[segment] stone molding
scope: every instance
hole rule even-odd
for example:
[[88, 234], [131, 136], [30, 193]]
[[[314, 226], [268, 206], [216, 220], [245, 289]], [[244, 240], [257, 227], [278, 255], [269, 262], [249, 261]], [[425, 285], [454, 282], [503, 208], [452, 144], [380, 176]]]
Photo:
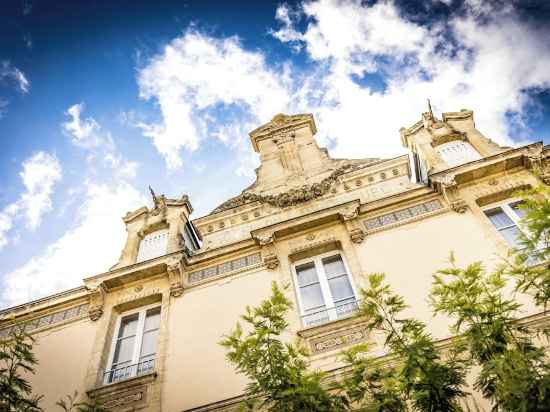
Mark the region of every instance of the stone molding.
[[74, 305], [62, 310], [57, 310], [37, 316], [32, 319], [26, 319], [18, 321], [14, 320], [14, 322], [9, 324], [3, 324], [0, 330], [0, 339], [6, 338], [13, 328], [24, 328], [26, 333], [35, 333], [50, 329], [52, 327], [64, 325], [71, 322], [82, 319], [89, 316], [88, 309], [90, 305], [86, 302], [79, 305]]
[[242, 271], [251, 269], [258, 266], [261, 262], [260, 253], [253, 253], [251, 254], [225, 261], [216, 265], [211, 265], [201, 269], [190, 272], [186, 277], [186, 286], [193, 286], [197, 284], [201, 284], [211, 280], [217, 279], [242, 272]]
[[[404, 208], [400, 208], [388, 213], [386, 213], [363, 220], [363, 223], [367, 231], [366, 234], [376, 233], [381, 231], [390, 229], [427, 218], [433, 216], [449, 211], [449, 209], [443, 206], [442, 202], [437, 198], [433, 199], [416, 203]], [[415, 215], [411, 212], [409, 213], [410, 217], [405, 217], [401, 219], [395, 218], [386, 224], [378, 222], [378, 226], [374, 227], [368, 223], [374, 220], [382, 219], [388, 215], [402, 215], [404, 211], [422, 207], [422, 212]]]
[[113, 383], [99, 386], [88, 391], [87, 394], [91, 400], [96, 400], [101, 405], [113, 411], [139, 410], [147, 407], [150, 388], [157, 378], [157, 372], [152, 372], [143, 375], [123, 380]]

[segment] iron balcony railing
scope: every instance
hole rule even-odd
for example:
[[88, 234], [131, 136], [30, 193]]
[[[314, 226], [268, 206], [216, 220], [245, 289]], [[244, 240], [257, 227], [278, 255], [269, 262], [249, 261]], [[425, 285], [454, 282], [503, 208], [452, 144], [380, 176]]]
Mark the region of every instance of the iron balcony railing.
[[104, 372], [103, 380], [104, 384], [112, 383], [144, 374], [153, 371], [155, 366], [155, 359], [149, 359], [136, 364], [118, 367]]
[[359, 307], [359, 300], [354, 300], [329, 308], [325, 308], [315, 312], [309, 313], [302, 315], [302, 321], [305, 326], [314, 326], [330, 322], [337, 319], [349, 316], [356, 312]]

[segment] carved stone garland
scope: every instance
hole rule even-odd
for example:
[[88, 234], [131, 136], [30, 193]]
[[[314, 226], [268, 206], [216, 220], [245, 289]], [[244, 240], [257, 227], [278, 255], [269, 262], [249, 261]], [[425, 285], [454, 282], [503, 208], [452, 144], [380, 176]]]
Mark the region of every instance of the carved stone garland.
[[320, 182], [295, 188], [285, 192], [274, 195], [262, 195], [249, 192], [245, 192], [238, 196], [225, 202], [214, 210], [213, 213], [221, 212], [225, 210], [244, 205], [244, 204], [257, 201], [261, 203], [266, 203], [272, 206], [282, 208], [296, 205], [322, 196], [329, 192], [338, 180], [338, 178], [348, 172], [362, 168], [365, 164], [354, 164], [348, 163], [336, 169], [327, 177]]

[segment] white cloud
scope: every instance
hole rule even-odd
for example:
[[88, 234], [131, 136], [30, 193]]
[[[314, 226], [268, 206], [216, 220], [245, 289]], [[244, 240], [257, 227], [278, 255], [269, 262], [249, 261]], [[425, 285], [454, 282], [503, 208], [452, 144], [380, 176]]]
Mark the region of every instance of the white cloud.
[[31, 259], [22, 266], [5, 275], [1, 296], [2, 306], [11, 306], [61, 290], [80, 285], [83, 278], [106, 270], [117, 261], [125, 240], [126, 233], [121, 217], [129, 210], [133, 210], [142, 205], [147, 201], [137, 190], [127, 183], [120, 182], [115, 185], [101, 184], [87, 184], [84, 202], [80, 206], [76, 222], [65, 234], [52, 244], [41, 254]]
[[88, 148], [96, 147], [102, 144], [110, 144], [110, 138], [108, 135], [104, 136], [101, 135], [101, 126], [92, 118], [81, 119], [81, 114], [85, 108], [84, 102], [72, 106], [64, 113], [70, 117], [69, 121], [62, 123], [62, 127], [66, 134], [71, 137], [72, 142], [76, 145]]
[[29, 92], [30, 83], [25, 75], [21, 70], [14, 66], [8, 61], [2, 61], [0, 64], [0, 81], [6, 79], [10, 79], [16, 83], [20, 91], [25, 94]]
[[12, 229], [14, 220], [18, 218], [24, 219], [27, 228], [31, 230], [36, 230], [39, 226], [44, 215], [52, 210], [52, 196], [55, 184], [62, 178], [62, 169], [56, 156], [45, 152], [39, 152], [24, 161], [22, 165], [23, 170], [19, 174], [25, 187], [25, 191], [20, 195], [19, 199], [5, 207], [0, 213], [0, 250], [9, 242], [8, 233]]
[[79, 103], [69, 107], [65, 114], [71, 118], [62, 124], [62, 129], [66, 135], [70, 137], [73, 144], [80, 147], [88, 149], [90, 152], [88, 159], [89, 163], [94, 163], [98, 158], [103, 160], [103, 166], [112, 169], [118, 178], [134, 178], [140, 163], [128, 160], [118, 152], [115, 142], [110, 132], [102, 129], [101, 125], [93, 117], [82, 118], [82, 114], [85, 109], [84, 103]]
[[[294, 107], [315, 112], [321, 141], [334, 141], [334, 154], [347, 157], [368, 156], [394, 156], [402, 150], [399, 143], [398, 130], [400, 126], [410, 126], [419, 119], [427, 98], [431, 98], [436, 110], [451, 111], [470, 108], [475, 109], [476, 123], [483, 133], [502, 144], [509, 146], [514, 138], [508, 116], [511, 112], [521, 119], [529, 98], [528, 90], [537, 87], [548, 88], [550, 79], [550, 49], [545, 36], [516, 18], [509, 8], [489, 13], [473, 0], [467, 16], [451, 18], [448, 25], [435, 24], [428, 29], [405, 19], [392, 1], [382, 2], [368, 6], [357, 0], [320, 0], [301, 4], [301, 16], [294, 14], [292, 20], [283, 5], [276, 16], [282, 23], [282, 28], [274, 33], [275, 37], [291, 44], [299, 43], [318, 66], [295, 95]], [[357, 81], [366, 75], [374, 75], [386, 82], [381, 91], [368, 82]], [[297, 20], [305, 16], [310, 22], [302, 33], [298, 30]], [[482, 22], [477, 17], [481, 12], [486, 13]]]
[[[289, 93], [284, 76], [268, 67], [262, 53], [244, 50], [238, 38], [215, 39], [194, 31], [187, 31], [184, 35], [170, 42], [161, 54], [153, 57], [139, 73], [138, 80], [141, 98], [151, 99], [160, 107], [162, 122], [150, 124], [139, 123], [144, 135], [150, 138], [170, 169], [182, 167], [181, 150], [193, 151], [198, 148], [200, 141], [214, 135], [224, 138], [223, 142], [234, 145], [243, 139], [242, 134], [227, 135], [227, 130], [240, 131], [245, 124], [254, 125], [267, 120], [286, 107], [289, 101]], [[224, 131], [215, 126], [209, 121], [210, 115], [214, 117], [223, 125]], [[234, 114], [235, 110], [239, 112], [238, 118]]]

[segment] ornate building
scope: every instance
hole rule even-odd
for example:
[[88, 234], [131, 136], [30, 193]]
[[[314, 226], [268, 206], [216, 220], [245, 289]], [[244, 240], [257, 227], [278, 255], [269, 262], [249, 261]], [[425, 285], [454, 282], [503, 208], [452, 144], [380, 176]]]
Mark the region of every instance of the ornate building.
[[[234, 411], [246, 381], [235, 373], [218, 341], [232, 329], [246, 305], [255, 305], [270, 294], [271, 281], [292, 285], [288, 292], [296, 307], [290, 315], [290, 338], [300, 338], [310, 349], [311, 366], [337, 374], [342, 366], [336, 357], [341, 349], [369, 338], [362, 318], [355, 316], [359, 289], [366, 286], [366, 273], [386, 272], [388, 281], [408, 302], [412, 314], [428, 323], [430, 332], [442, 341], [449, 338], [447, 318], [433, 317], [426, 299], [434, 272], [445, 265], [452, 250], [460, 264], [480, 260], [491, 267], [516, 241], [519, 216], [514, 191], [538, 184], [533, 169], [542, 170], [541, 180], [550, 183], [550, 149], [539, 142], [516, 148], [501, 147], [476, 130], [472, 111], [464, 110], [435, 117], [429, 110], [417, 124], [400, 130], [401, 140], [410, 154], [390, 159], [333, 159], [315, 141], [316, 126], [312, 114], [280, 115], [250, 133], [251, 143], [261, 160], [255, 183], [205, 216], [190, 221], [192, 207], [187, 195], [178, 200], [153, 195], [154, 208], [143, 207], [124, 216], [128, 237], [119, 260], [109, 271], [83, 279], [83, 286], [0, 312], [0, 340], [13, 327], [22, 325], [38, 339], [35, 348], [39, 361], [36, 375], [30, 377], [35, 393], [46, 395], [42, 406], [51, 411], [56, 401], [76, 389], [115, 411]], [[532, 308], [523, 315], [535, 321], [542, 317]]]

